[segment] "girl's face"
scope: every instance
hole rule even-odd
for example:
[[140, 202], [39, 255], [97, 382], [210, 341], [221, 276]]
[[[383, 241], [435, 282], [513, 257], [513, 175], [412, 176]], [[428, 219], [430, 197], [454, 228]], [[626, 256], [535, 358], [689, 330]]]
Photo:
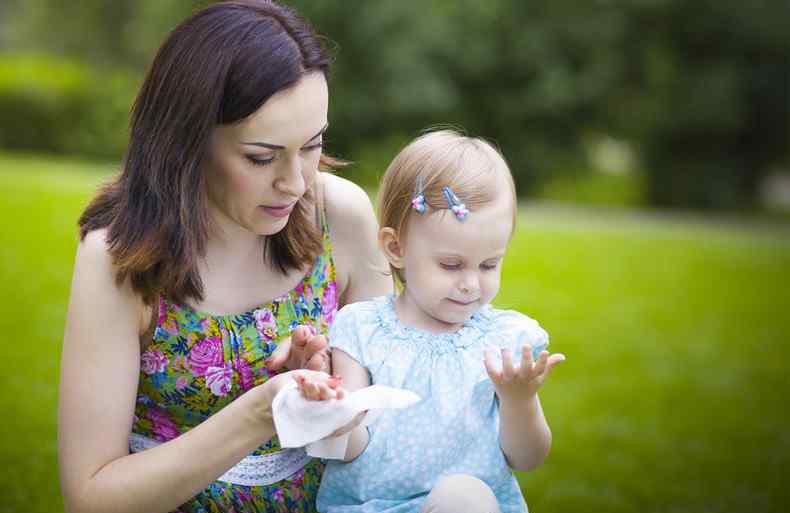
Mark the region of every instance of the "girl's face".
[[327, 127], [328, 105], [328, 92], [325, 77], [319, 71], [304, 75], [294, 87], [276, 93], [252, 115], [238, 123], [217, 126], [212, 135], [209, 165], [207, 171], [207, 188], [212, 219], [224, 230], [240, 227], [257, 235], [273, 235], [284, 228], [296, 203], [314, 183], [321, 152], [323, 134]]
[[502, 186], [496, 200], [471, 212], [463, 222], [457, 220], [450, 210], [440, 210], [424, 216], [411, 214], [405, 241], [398, 243], [402, 256], [397, 267], [402, 267], [407, 286], [398, 301], [399, 313], [406, 322], [431, 331], [455, 331], [476, 311], [495, 297], [499, 289], [502, 262], [512, 231], [512, 200], [507, 186]]

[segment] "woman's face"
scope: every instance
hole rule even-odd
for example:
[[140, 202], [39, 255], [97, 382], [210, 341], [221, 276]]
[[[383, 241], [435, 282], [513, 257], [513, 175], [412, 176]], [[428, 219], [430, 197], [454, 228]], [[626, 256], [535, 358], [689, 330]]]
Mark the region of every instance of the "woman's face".
[[316, 176], [321, 151], [323, 134], [327, 127], [328, 107], [328, 91], [325, 76], [319, 72], [312, 72], [303, 76], [295, 86], [277, 93], [249, 117], [238, 123], [217, 126], [212, 134], [207, 179], [209, 207], [213, 221], [224, 231], [238, 227], [259, 235], [273, 235], [284, 228], [296, 203], [312, 185]]

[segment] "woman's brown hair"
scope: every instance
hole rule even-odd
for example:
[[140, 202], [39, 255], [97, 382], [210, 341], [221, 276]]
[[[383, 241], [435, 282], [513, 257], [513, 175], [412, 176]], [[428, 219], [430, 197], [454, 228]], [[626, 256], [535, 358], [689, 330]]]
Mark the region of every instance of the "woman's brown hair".
[[[330, 59], [322, 43], [309, 24], [292, 9], [267, 0], [246, 0], [217, 3], [197, 12], [174, 29], [156, 54], [131, 111], [130, 139], [119, 176], [102, 188], [79, 219], [80, 237], [95, 229], [108, 228], [107, 241], [117, 272], [118, 284], [129, 278], [133, 289], [147, 302], [162, 294], [177, 302], [203, 298], [203, 285], [196, 265], [205, 252], [209, 228], [206, 186], [203, 168], [208, 156], [210, 136], [215, 125], [239, 122], [258, 110], [275, 93], [294, 86], [306, 72], [319, 72], [327, 77]], [[314, 261], [321, 248], [321, 235], [309, 213], [316, 196], [311, 192], [300, 199], [283, 231], [266, 238], [263, 250], [266, 261], [281, 272], [298, 269]], [[323, 154], [320, 163], [324, 170], [337, 162]]]

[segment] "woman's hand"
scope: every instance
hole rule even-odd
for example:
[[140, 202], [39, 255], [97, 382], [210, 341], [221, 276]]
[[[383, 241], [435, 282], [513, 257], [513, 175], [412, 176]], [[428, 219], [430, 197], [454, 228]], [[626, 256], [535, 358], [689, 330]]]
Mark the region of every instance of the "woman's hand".
[[300, 325], [293, 330], [291, 337], [281, 341], [277, 348], [267, 361], [268, 366], [273, 370], [284, 368], [291, 370], [300, 369], [306, 369], [328, 373], [332, 371], [327, 347], [328, 341], [324, 335], [314, 334], [308, 326]]
[[498, 369], [494, 361], [494, 350], [486, 350], [484, 362], [488, 374], [494, 384], [498, 396], [500, 400], [518, 403], [533, 399], [555, 365], [565, 360], [565, 356], [560, 353], [551, 354], [545, 350], [540, 353], [537, 361], [532, 360], [532, 347], [528, 344], [523, 347], [522, 361], [518, 367], [514, 365], [511, 349], [505, 348], [501, 349], [502, 361], [502, 368]]

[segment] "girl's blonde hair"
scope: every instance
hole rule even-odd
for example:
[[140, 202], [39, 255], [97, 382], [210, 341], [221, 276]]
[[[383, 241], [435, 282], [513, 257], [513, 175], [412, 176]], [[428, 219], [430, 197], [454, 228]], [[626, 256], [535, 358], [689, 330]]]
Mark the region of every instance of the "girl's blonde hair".
[[[503, 156], [492, 144], [480, 138], [470, 137], [450, 128], [426, 132], [401, 150], [388, 167], [382, 180], [378, 196], [378, 206], [380, 227], [391, 227], [402, 241], [405, 237], [410, 215], [420, 215], [411, 207], [416, 185], [420, 179], [428, 215], [432, 210], [449, 209], [442, 188], [448, 185], [474, 216], [474, 210], [498, 198], [496, 187], [502, 182], [495, 179], [498, 173], [507, 176], [513, 208], [513, 230], [516, 222], [516, 198], [514, 182], [508, 166]], [[398, 269], [390, 267], [397, 284], [403, 284], [403, 279]]]

